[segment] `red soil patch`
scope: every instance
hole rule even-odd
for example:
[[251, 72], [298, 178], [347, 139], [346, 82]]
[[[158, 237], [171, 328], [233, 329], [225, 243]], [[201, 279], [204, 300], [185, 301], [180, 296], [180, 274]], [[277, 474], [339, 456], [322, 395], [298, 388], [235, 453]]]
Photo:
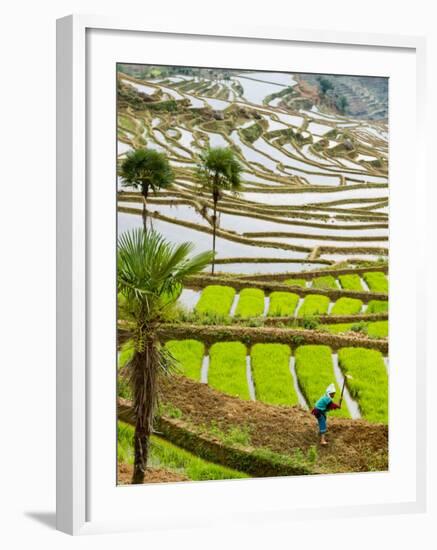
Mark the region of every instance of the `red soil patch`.
[[[150, 468], [146, 471], [144, 483], [161, 483], [170, 482], [189, 481], [186, 476], [161, 468]], [[131, 482], [133, 471], [133, 466], [128, 464], [118, 464], [118, 485], [126, 485], [131, 484]]]
[[328, 444], [325, 448], [318, 444], [318, 431], [316, 419], [308, 412], [299, 407], [285, 407], [269, 405], [258, 402], [246, 401], [226, 395], [203, 384], [178, 376], [163, 380], [161, 387], [162, 401], [173, 405], [182, 411], [184, 420], [197, 427], [215, 424], [225, 431], [237, 427], [247, 427], [251, 435], [251, 442], [254, 447], [267, 447], [276, 452], [293, 455], [297, 448], [305, 452], [312, 446], [316, 445], [318, 453], [315, 469], [320, 473], [333, 472], [353, 472], [375, 470], [386, 470], [388, 466], [388, 429], [386, 425], [370, 423], [364, 420], [354, 420], [335, 418], [328, 418]]
[[313, 85], [301, 78], [297, 77], [297, 83], [296, 87], [303, 98], [308, 98], [316, 104], [320, 103], [320, 98], [319, 91], [317, 86]]

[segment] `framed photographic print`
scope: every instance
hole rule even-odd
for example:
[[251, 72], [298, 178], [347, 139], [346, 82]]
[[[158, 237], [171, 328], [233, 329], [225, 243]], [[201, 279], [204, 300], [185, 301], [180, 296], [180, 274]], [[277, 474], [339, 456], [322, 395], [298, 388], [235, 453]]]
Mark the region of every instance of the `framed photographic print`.
[[58, 21], [58, 439], [57, 446], [58, 528], [71, 534], [133, 528], [151, 528], [253, 519], [420, 511], [425, 505], [424, 298], [420, 281], [425, 271], [419, 203], [425, 195], [421, 149], [421, 92], [424, 44], [420, 38], [266, 29], [174, 29], [95, 17], [72, 16]]

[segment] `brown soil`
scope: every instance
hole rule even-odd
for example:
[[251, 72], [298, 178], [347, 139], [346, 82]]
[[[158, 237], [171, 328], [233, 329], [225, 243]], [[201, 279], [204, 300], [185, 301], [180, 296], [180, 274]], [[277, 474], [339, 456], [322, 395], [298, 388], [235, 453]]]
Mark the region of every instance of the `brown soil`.
[[[144, 483], [161, 483], [170, 482], [189, 481], [186, 476], [161, 468], [149, 468], [146, 472]], [[118, 469], [118, 485], [126, 485], [131, 484], [133, 470], [133, 466], [128, 464], [119, 464]]]
[[315, 469], [320, 473], [333, 472], [352, 472], [376, 470], [388, 470], [388, 429], [386, 425], [370, 423], [364, 420], [354, 420], [335, 418], [328, 418], [328, 432], [327, 437], [329, 444], [325, 447], [319, 446], [317, 424], [313, 415], [299, 407], [281, 407], [243, 400], [226, 395], [207, 386], [179, 376], [164, 380], [162, 384], [162, 401], [173, 405], [182, 411], [184, 420], [188, 421], [195, 426], [207, 426], [214, 423], [226, 431], [233, 427], [247, 427], [250, 432], [252, 445], [256, 447], [267, 447], [276, 452], [292, 455], [298, 448], [306, 452], [311, 446], [316, 445], [318, 453]]
[[310, 99], [316, 104], [320, 103], [320, 99], [319, 92], [317, 86], [313, 85], [301, 78], [297, 76], [297, 84], [296, 88], [297, 88], [302, 97]]

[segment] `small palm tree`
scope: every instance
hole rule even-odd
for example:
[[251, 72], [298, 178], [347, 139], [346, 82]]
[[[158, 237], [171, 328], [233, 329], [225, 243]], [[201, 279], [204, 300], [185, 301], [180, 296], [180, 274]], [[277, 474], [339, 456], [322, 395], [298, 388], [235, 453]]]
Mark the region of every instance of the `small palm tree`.
[[160, 189], [165, 189], [174, 181], [174, 174], [167, 158], [165, 154], [152, 149], [138, 149], [128, 153], [121, 164], [120, 171], [123, 186], [130, 186], [140, 190], [143, 197], [143, 222], [144, 230], [146, 230], [147, 214], [147, 200], [150, 190], [155, 193]]
[[201, 160], [198, 167], [198, 178], [202, 187], [212, 194], [213, 204], [213, 255], [211, 273], [214, 274], [214, 261], [216, 246], [217, 212], [217, 206], [218, 202], [222, 196], [224, 189], [236, 193], [241, 189], [241, 184], [240, 175], [242, 168], [231, 148], [218, 148], [210, 148], [201, 156]]
[[117, 267], [117, 286], [123, 300], [123, 309], [134, 323], [133, 354], [126, 368], [129, 373], [132, 390], [134, 414], [136, 422], [134, 440], [134, 468], [132, 484], [143, 483], [148, 458], [149, 440], [153, 427], [154, 415], [158, 397], [159, 378], [162, 374], [171, 372], [173, 359], [158, 342], [156, 331], [162, 321], [166, 311], [174, 305], [181, 291], [184, 278], [201, 271], [212, 261], [212, 252], [205, 252], [190, 258], [193, 243], [174, 245], [168, 242], [157, 231], [136, 229], [121, 235], [118, 240]]

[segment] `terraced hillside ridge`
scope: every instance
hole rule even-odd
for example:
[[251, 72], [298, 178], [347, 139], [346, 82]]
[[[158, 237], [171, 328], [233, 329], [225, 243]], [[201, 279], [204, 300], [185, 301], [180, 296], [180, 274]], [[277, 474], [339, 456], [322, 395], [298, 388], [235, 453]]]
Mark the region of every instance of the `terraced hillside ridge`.
[[[162, 389], [162, 400], [170, 411], [178, 411], [179, 418], [167, 418], [167, 422], [156, 421], [160, 432], [164, 430], [172, 438], [171, 442], [190, 451], [195, 448], [199, 441], [203, 441], [203, 458], [222, 463], [234, 458], [231, 453], [223, 453], [223, 447], [247, 449], [250, 455], [258, 449], [268, 457], [270, 453], [292, 458], [295, 464], [296, 454], [302, 457], [299, 464], [305, 467], [307, 473], [352, 472], [386, 470], [388, 462], [388, 430], [386, 425], [342, 418], [331, 418], [329, 423], [332, 443], [327, 447], [318, 447], [313, 462], [307, 458], [314, 448], [314, 419], [310, 413], [298, 407], [289, 408], [261, 403], [241, 400], [216, 391], [208, 386], [179, 377], [166, 379]], [[240, 466], [247, 464], [244, 456], [238, 455]], [[129, 414], [123, 406], [123, 420], [129, 420]], [[212, 440], [217, 446], [212, 448], [207, 444]]]
[[[118, 484], [129, 484], [134, 474], [134, 434], [138, 412], [156, 390], [157, 401], [144, 483], [156, 483], [388, 470], [389, 380], [397, 366], [390, 359], [389, 339], [390, 331], [388, 82], [386, 78], [131, 64], [117, 65], [117, 246], [135, 231], [144, 236], [157, 233], [169, 247], [164, 254], [156, 247], [123, 266], [124, 287], [120, 283], [120, 253], [118, 257], [118, 299], [117, 306]], [[336, 403], [344, 387], [341, 409], [328, 413], [328, 446], [323, 446], [312, 409], [331, 383], [336, 387]], [[191, 269], [188, 259], [215, 250], [201, 269]], [[132, 176], [132, 160], [146, 154], [154, 166], [137, 164]], [[157, 376], [153, 379], [150, 362], [159, 357]], [[143, 354], [147, 369], [142, 371], [134, 359]], [[175, 246], [187, 243], [185, 260], [175, 267], [184, 253]], [[133, 391], [132, 384], [143, 384], [140, 392]], [[135, 395], [141, 404], [133, 408]]]

